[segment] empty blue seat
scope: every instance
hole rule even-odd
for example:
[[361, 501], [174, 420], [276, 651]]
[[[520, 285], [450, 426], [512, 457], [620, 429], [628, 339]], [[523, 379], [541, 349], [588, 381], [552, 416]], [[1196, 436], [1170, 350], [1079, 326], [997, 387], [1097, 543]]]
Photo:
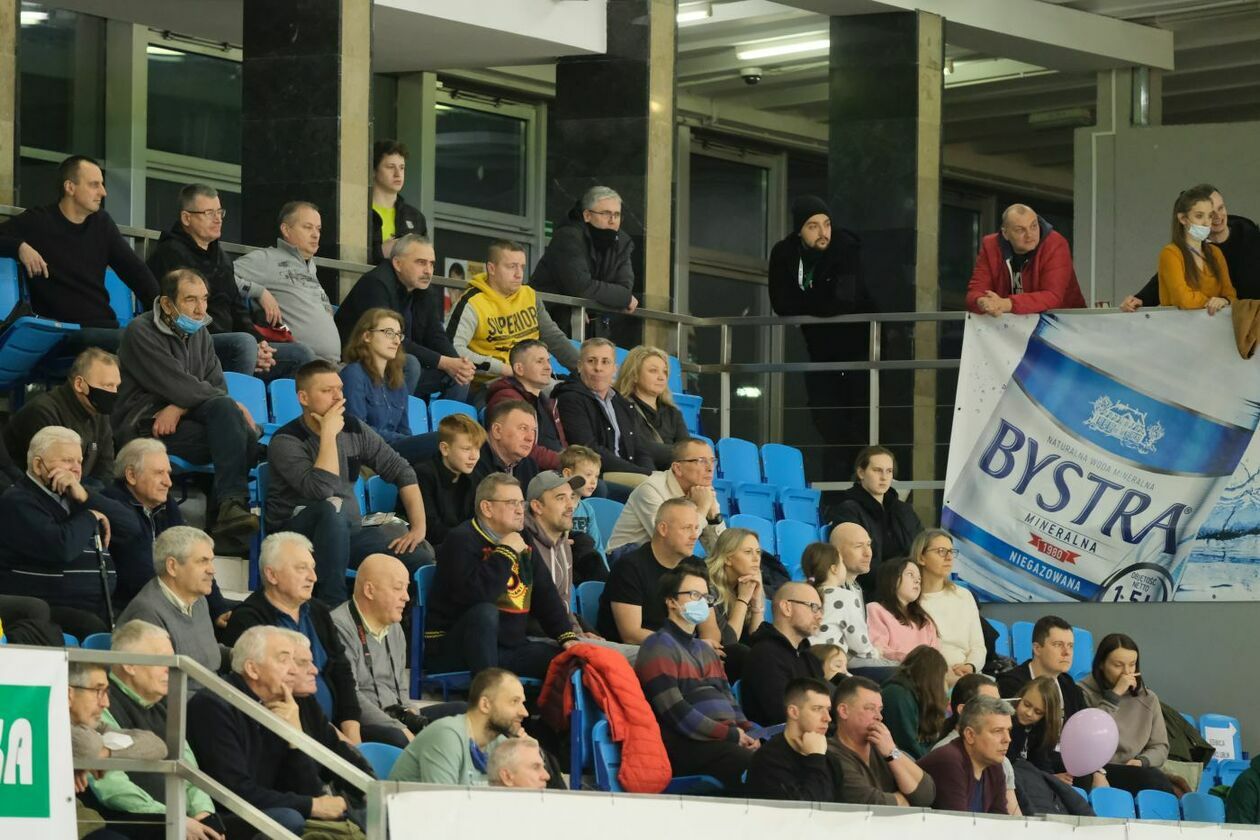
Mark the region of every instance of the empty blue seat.
[[1090, 802], [1097, 816], [1102, 817], [1122, 819], [1136, 819], [1136, 814], [1133, 796], [1127, 791], [1117, 788], [1107, 787], [1093, 789], [1090, 794]]
[[417, 595], [412, 607], [410, 667], [410, 690], [412, 698], [419, 698], [425, 685], [437, 685], [440, 689], [444, 700], [449, 699], [449, 691], [465, 689], [470, 685], [471, 676], [468, 671], [449, 672], [433, 674], [423, 674], [424, 640], [424, 632], [427, 600], [437, 568], [436, 565], [426, 565], [416, 570], [414, 577], [416, 583]]
[[398, 747], [389, 744], [374, 742], [364, 742], [358, 746], [359, 751], [372, 767], [374, 773], [379, 780], [387, 780], [397, 759], [402, 755], [403, 750]]
[[82, 645], [83, 649], [90, 650], [110, 650], [112, 643], [112, 637], [110, 633], [104, 632], [91, 634], [83, 640]]
[[279, 378], [269, 382], [268, 391], [270, 396], [272, 420], [277, 426], [281, 426], [302, 415], [301, 406], [297, 397], [295, 380], [290, 378]]
[[686, 391], [680, 361], [676, 356], [670, 354], [668, 357], [668, 389], [675, 394]]
[[683, 416], [687, 430], [693, 435], [699, 434], [700, 430], [701, 411], [703, 404], [703, 400], [700, 396], [676, 392], [671, 395], [674, 403]]
[[598, 527], [605, 543], [595, 547], [601, 552], [605, 552], [607, 540], [611, 537], [616, 523], [624, 508], [624, 504], [610, 499], [594, 497], [585, 500], [594, 515]]
[[761, 484], [762, 479], [759, 455], [756, 445], [740, 438], [727, 437], [717, 440], [717, 455], [721, 469], [721, 477], [736, 484], [744, 483]]
[[1034, 626], [1033, 622], [1019, 621], [1011, 624], [1011, 634], [1013, 658], [1018, 662], [1024, 662], [1032, 657], [1032, 635]]
[[775, 488], [765, 484], [737, 483], [734, 489], [735, 505], [741, 513], [755, 515], [773, 521], [778, 519], [777, 510], [778, 493]]
[[793, 580], [800, 581], [806, 579], [801, 564], [801, 557], [805, 547], [816, 541], [817, 533], [814, 527], [803, 522], [788, 520], [782, 520], [774, 523], [774, 527], [779, 558]]
[[255, 423], [263, 433], [261, 442], [267, 443], [274, 428], [270, 421], [267, 399], [267, 386], [261, 379], [250, 375], [225, 371], [223, 375], [230, 397], [245, 406]]
[[[597, 722], [592, 729], [592, 755], [595, 771], [597, 789], [609, 792], [625, 792], [617, 776], [621, 765], [621, 745], [612, 740], [609, 722], [605, 719]], [[721, 783], [709, 776], [674, 777], [663, 793], [668, 794], [680, 794], [699, 795], [720, 793], [723, 789]]]
[[421, 398], [414, 396], [408, 396], [408, 421], [411, 434], [415, 435], [424, 434], [430, 431], [428, 407]]
[[1074, 643], [1073, 658], [1069, 673], [1077, 681], [1083, 679], [1091, 674], [1094, 654], [1094, 642], [1092, 632], [1081, 627], [1073, 627]]
[[1211, 794], [1194, 792], [1183, 795], [1180, 801], [1182, 816], [1184, 820], [1193, 822], [1216, 823], [1224, 823], [1225, 817], [1225, 805], [1224, 800]]
[[69, 648], [78, 648], [80, 645], [78, 638], [71, 634], [63, 632], [63, 646]]
[[366, 513], [374, 513], [383, 512], [392, 513], [396, 510], [398, 493], [398, 488], [393, 484], [387, 481], [378, 474], [368, 479], [366, 486], [367, 502]]
[[601, 581], [585, 581], [576, 587], [574, 596], [576, 600], [574, 611], [591, 629], [596, 626], [600, 600], [606, 584]]
[[136, 301], [131, 290], [111, 268], [107, 268], [105, 272], [104, 283], [108, 296], [110, 306], [114, 313], [120, 328], [125, 328], [135, 316], [137, 311]]
[[715, 478], [712, 485], [723, 517], [728, 518], [733, 514], [734, 507], [733, 492], [733, 487], [731, 483], [724, 480]]
[[729, 527], [738, 527], [751, 530], [758, 535], [762, 550], [775, 555], [779, 555], [774, 526], [772, 522], [764, 518], [750, 514], [741, 513], [731, 517], [728, 522]]
[[1200, 716], [1199, 723], [1200, 732], [1203, 738], [1216, 749], [1214, 757], [1218, 762], [1243, 757], [1241, 733], [1241, 727], [1238, 719], [1232, 716], [1213, 713], [1207, 713]]
[[1158, 820], [1179, 821], [1181, 816], [1179, 800], [1174, 794], [1157, 790], [1140, 790], [1135, 797], [1137, 812], [1140, 819], [1147, 820]]
[[1217, 766], [1217, 776], [1219, 784], [1232, 787], [1240, 774], [1248, 769], [1250, 765], [1250, 761], [1245, 759], [1228, 759], [1220, 762]]
[[998, 655], [1012, 657], [1012, 644], [1010, 628], [1003, 622], [990, 618], [985, 618], [989, 625], [998, 633], [995, 650]]
[[476, 407], [461, 401], [444, 399], [435, 399], [429, 405], [429, 417], [431, 428], [436, 428], [439, 422], [445, 417], [451, 414], [462, 413], [467, 415], [474, 420], [478, 420]]
[[605, 718], [582, 682], [582, 668], [576, 668], [570, 678], [573, 692], [573, 707], [569, 718], [570, 732], [570, 789], [581, 790], [582, 772], [593, 768], [592, 731], [597, 722]]
[[[14, 321], [0, 336], [0, 391], [10, 391], [25, 385], [32, 377], [32, 373], [45, 358], [62, 344], [67, 335], [78, 330], [78, 325], [58, 322], [34, 316], [25, 316]], [[17, 260], [6, 258], [0, 260], [0, 318], [8, 316], [22, 299]]]

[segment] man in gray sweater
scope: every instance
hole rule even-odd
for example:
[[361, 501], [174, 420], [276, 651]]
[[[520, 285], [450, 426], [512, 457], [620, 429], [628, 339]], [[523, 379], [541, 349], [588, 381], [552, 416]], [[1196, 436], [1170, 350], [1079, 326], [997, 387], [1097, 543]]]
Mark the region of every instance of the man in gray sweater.
[[332, 362], [340, 361], [342, 344], [333, 316], [333, 307], [317, 276], [313, 258], [319, 247], [321, 230], [320, 212], [314, 204], [303, 201], [293, 201], [284, 205], [279, 214], [279, 237], [274, 247], [255, 250], [237, 259], [233, 265], [238, 288], [244, 294], [259, 301], [271, 326], [287, 325], [295, 340], [311, 348], [317, 356]]
[[[414, 469], [369, 426], [346, 414], [341, 379], [335, 364], [320, 359], [303, 366], [296, 375], [296, 390], [303, 414], [276, 431], [269, 446], [270, 484], [265, 508], [269, 531], [296, 531], [313, 542], [318, 578], [313, 595], [331, 608], [346, 601], [345, 573], [370, 554], [383, 553], [400, 558], [410, 573], [435, 561], [433, 551], [426, 539], [425, 512]], [[398, 498], [409, 524], [395, 520], [365, 527], [353, 484], [364, 465], [398, 488]]]
[[214, 542], [205, 532], [193, 527], [180, 525], [168, 528], [159, 535], [152, 546], [156, 576], [146, 584], [132, 600], [117, 622], [119, 626], [137, 618], [166, 630], [176, 654], [188, 656], [213, 672], [219, 672], [224, 652], [217, 642], [206, 596], [211, 592], [214, 579]]
[[125, 330], [119, 353], [122, 380], [112, 418], [118, 447], [137, 437], [162, 438], [170, 454], [197, 464], [214, 464], [213, 498], [219, 507], [213, 534], [222, 554], [244, 554], [259, 523], [248, 507], [247, 473], [255, 462], [254, 453], [259, 432], [247, 409], [228, 395], [224, 376], [208, 331], [208, 289], [203, 277], [192, 269], [176, 269], [160, 279], [161, 294], [151, 311], [136, 317]]

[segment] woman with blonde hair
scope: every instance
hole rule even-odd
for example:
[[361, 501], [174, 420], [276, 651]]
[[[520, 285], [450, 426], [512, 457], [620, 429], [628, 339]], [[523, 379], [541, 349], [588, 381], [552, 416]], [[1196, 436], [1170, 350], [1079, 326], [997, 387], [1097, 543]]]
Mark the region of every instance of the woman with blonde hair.
[[673, 402], [668, 385], [669, 367], [667, 354], [661, 349], [645, 344], [631, 349], [619, 368], [614, 387], [632, 406], [639, 420], [639, 440], [645, 443], [658, 469], [668, 469], [672, 459], [672, 447], [677, 441], [690, 437], [684, 418]]
[[987, 654], [978, 606], [970, 592], [954, 584], [950, 579], [953, 562], [957, 555], [952, 536], [944, 529], [935, 528], [922, 531], [911, 544], [910, 557], [920, 567], [921, 579], [920, 605], [936, 626], [940, 651], [951, 668], [947, 677], [951, 685], [966, 673], [978, 673], [984, 666]]
[[354, 327], [343, 351], [344, 367], [341, 372], [346, 414], [356, 418], [374, 430], [404, 458], [413, 465], [431, 458], [438, 453], [437, 433], [411, 434], [408, 413], [408, 396], [403, 376], [406, 353], [402, 351], [403, 319], [401, 315], [387, 308], [373, 308], [365, 311]]
[[711, 616], [715, 623], [707, 632], [704, 625], [700, 627], [702, 639], [716, 633], [723, 646], [745, 641], [764, 621], [765, 603], [761, 572], [761, 548], [757, 533], [745, 528], [728, 528], [718, 538], [706, 563], [715, 600]]

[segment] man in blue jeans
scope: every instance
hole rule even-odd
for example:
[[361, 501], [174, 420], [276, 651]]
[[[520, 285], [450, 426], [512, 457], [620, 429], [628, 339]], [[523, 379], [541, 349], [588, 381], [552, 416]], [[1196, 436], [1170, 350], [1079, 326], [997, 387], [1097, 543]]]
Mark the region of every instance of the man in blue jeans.
[[[433, 562], [433, 550], [426, 540], [425, 510], [413, 468], [369, 426], [346, 414], [341, 378], [335, 365], [322, 359], [305, 364], [296, 375], [296, 387], [303, 414], [275, 432], [268, 450], [271, 476], [266, 512], [269, 531], [297, 531], [312, 540], [318, 575], [314, 596], [332, 607], [348, 599], [344, 573], [372, 553], [390, 554], [403, 562], [410, 575], [419, 567]], [[409, 524], [393, 521], [365, 527], [353, 484], [364, 465], [398, 488], [398, 498]]]
[[[525, 677], [542, 678], [555, 655], [579, 641], [548, 567], [530, 549], [521, 533], [524, 527], [525, 501], [519, 480], [505, 473], [492, 473], [481, 481], [476, 492], [473, 518], [449, 531], [440, 548], [428, 608], [426, 629], [426, 665], [429, 671], [469, 670], [474, 675], [486, 668], [501, 667]], [[532, 617], [550, 638], [528, 637], [527, 627]]]

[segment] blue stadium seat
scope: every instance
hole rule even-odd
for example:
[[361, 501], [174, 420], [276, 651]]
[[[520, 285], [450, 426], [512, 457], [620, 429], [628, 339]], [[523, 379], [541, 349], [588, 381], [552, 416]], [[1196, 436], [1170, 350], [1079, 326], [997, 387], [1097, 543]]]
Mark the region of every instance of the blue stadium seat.
[[241, 373], [224, 371], [224, 377], [229, 396], [246, 407], [251, 417], [263, 433], [261, 442], [266, 444], [270, 439], [273, 430], [268, 409], [266, 384], [259, 378]]
[[716, 451], [721, 469], [721, 477], [736, 484], [744, 483], [762, 484], [762, 479], [759, 455], [756, 445], [748, 441], [738, 438], [729, 437], [718, 439]]
[[569, 719], [570, 731], [570, 789], [581, 790], [582, 772], [593, 768], [592, 731], [597, 722], [604, 719], [602, 711], [597, 707], [582, 681], [582, 670], [579, 666], [571, 676], [573, 695], [573, 708]]
[[1219, 784], [1232, 787], [1239, 775], [1250, 767], [1250, 761], [1245, 759], [1228, 759], [1220, 762], [1217, 766], [1217, 776]]
[[720, 479], [713, 479], [713, 486], [722, 516], [728, 518], [733, 514], [733, 487], [731, 483]]
[[366, 490], [368, 503], [365, 512], [370, 513], [385, 512], [392, 513], [396, 510], [398, 493], [398, 488], [378, 475], [374, 475], [366, 483]]
[[455, 690], [466, 690], [472, 678], [468, 671], [449, 672], [433, 674], [423, 674], [424, 634], [427, 600], [437, 568], [435, 564], [418, 568], [414, 575], [417, 591], [417, 596], [412, 606], [411, 627], [412, 642], [410, 656], [410, 690], [412, 698], [420, 699], [424, 685], [437, 685], [440, 689], [444, 700], [448, 700], [450, 691]]
[[741, 708], [743, 707], [742, 694], [742, 680], [736, 680], [731, 686], [732, 693], [736, 702]]
[[1222, 824], [1225, 820], [1225, 805], [1224, 800], [1211, 794], [1195, 792], [1184, 794], [1180, 801], [1182, 817], [1185, 821]]
[[698, 434], [700, 430], [701, 411], [703, 403], [701, 396], [675, 392], [671, 395], [675, 405], [683, 416], [687, 430], [693, 435]]
[[985, 619], [998, 635], [995, 647], [995, 651], [999, 655], [1008, 657], [1012, 657], [1012, 644], [1010, 628], [1003, 622], [990, 618]]
[[575, 592], [575, 598], [574, 611], [589, 627], [594, 628], [597, 621], [600, 600], [606, 584], [601, 581], [586, 581], [577, 585]]
[[355, 495], [359, 505], [360, 512], [364, 512], [368, 511], [368, 502], [366, 482], [361, 475], [355, 480], [353, 488]]
[[1098, 817], [1125, 819], [1136, 819], [1136, 814], [1133, 796], [1127, 791], [1117, 788], [1108, 787], [1093, 789], [1090, 794], [1090, 803]]
[[476, 407], [461, 401], [444, 399], [435, 399], [429, 405], [429, 415], [431, 428], [436, 428], [441, 419], [451, 414], [460, 413], [466, 414], [474, 420], [478, 420]]
[[1157, 790], [1140, 790], [1135, 797], [1137, 811], [1139, 818], [1145, 820], [1158, 820], [1179, 821], [1181, 816], [1179, 800], [1174, 794]]
[[[621, 763], [621, 746], [612, 739], [608, 720], [597, 721], [592, 730], [592, 749], [597, 789], [608, 792], [625, 792], [617, 777]], [[679, 794], [696, 795], [717, 794], [723, 791], [721, 783], [709, 776], [674, 777], [663, 793], [668, 794]]]
[[805, 579], [801, 564], [801, 556], [806, 546], [817, 541], [817, 533], [814, 527], [803, 522], [791, 520], [782, 520], [774, 523], [778, 556], [793, 580], [801, 581]]
[[63, 633], [63, 646], [69, 648], [78, 648], [80, 645], [79, 641], [77, 637], [68, 633]]
[[1073, 791], [1076, 792], [1087, 804], [1089, 801], [1089, 793], [1085, 789], [1075, 786], [1071, 786]]
[[[820, 524], [818, 510], [821, 503], [821, 492], [808, 487], [805, 476], [802, 452], [798, 448], [776, 443], [768, 443], [761, 446], [761, 458], [766, 484], [777, 487], [780, 503], [784, 509], [786, 518], [796, 518], [814, 525]], [[792, 501], [792, 509], [796, 516], [788, 516], [789, 499]]]
[[1013, 658], [1018, 662], [1024, 662], [1032, 657], [1032, 637], [1034, 622], [1018, 621], [1011, 624], [1011, 634]]
[[774, 488], [768, 485], [747, 483], [737, 483], [734, 492], [736, 506], [741, 513], [750, 514], [773, 521], [778, 519], [777, 510], [777, 502], [778, 494]]
[[675, 394], [685, 392], [685, 384], [679, 359], [671, 353], [668, 357], [668, 389]]
[[373, 742], [364, 742], [358, 746], [359, 751], [371, 766], [378, 780], [387, 780], [394, 765], [403, 752], [401, 748], [389, 744]]
[[0, 645], [7, 645], [7, 639], [4, 635], [0, 635]]
[[821, 524], [820, 496], [812, 495], [819, 491], [809, 490], [789, 489], [781, 492], [780, 502], [783, 518], [803, 522], [815, 528]]
[[1241, 727], [1237, 718], [1227, 715], [1207, 713], [1200, 716], [1199, 723], [1200, 732], [1203, 738], [1217, 750], [1214, 757], [1218, 762], [1231, 759], [1246, 757], [1242, 750]]
[[1193, 715], [1188, 714], [1184, 712], [1179, 713], [1187, 723], [1192, 727], [1198, 730], [1198, 725], [1196, 720]]
[[[16, 320], [0, 337], [0, 391], [19, 391], [32, 377], [32, 373], [46, 357], [60, 346], [68, 334], [78, 330], [78, 325], [62, 323], [34, 316], [26, 316]], [[19, 279], [18, 262], [12, 259], [0, 259], [0, 318], [6, 317], [23, 298]]]
[[111, 649], [112, 641], [112, 637], [110, 633], [104, 632], [91, 634], [83, 640], [82, 645], [83, 649], [88, 650], [99, 650], [103, 651]]
[[1077, 682], [1091, 674], [1094, 654], [1094, 639], [1091, 631], [1078, 627], [1073, 627], [1074, 643], [1073, 659], [1069, 673]]
[[290, 378], [279, 378], [271, 381], [268, 387], [271, 405], [271, 413], [273, 421], [277, 426], [281, 426], [295, 419], [301, 415], [301, 407], [297, 396], [295, 380]]
[[256, 469], [256, 488], [259, 504], [259, 531], [252, 543], [249, 561], [249, 587], [251, 591], [257, 590], [261, 585], [258, 561], [262, 541], [267, 535], [267, 527], [266, 514], [270, 467], [268, 462], [264, 461]]
[[585, 500], [594, 515], [598, 527], [603, 537], [604, 543], [595, 547], [601, 552], [605, 552], [607, 540], [611, 537], [616, 523], [624, 508], [624, 504], [610, 499], [594, 497]]
[[757, 533], [763, 551], [773, 554], [778, 555], [777, 541], [774, 526], [770, 520], [750, 514], [741, 513], [733, 516], [727, 521], [729, 526], [749, 529]]
[[111, 268], [107, 268], [105, 272], [104, 283], [108, 296], [110, 307], [114, 312], [120, 328], [125, 328], [137, 313], [137, 303], [131, 290]]
[[422, 398], [414, 396], [408, 396], [408, 419], [410, 430], [412, 435], [424, 434], [430, 431], [428, 407]]

